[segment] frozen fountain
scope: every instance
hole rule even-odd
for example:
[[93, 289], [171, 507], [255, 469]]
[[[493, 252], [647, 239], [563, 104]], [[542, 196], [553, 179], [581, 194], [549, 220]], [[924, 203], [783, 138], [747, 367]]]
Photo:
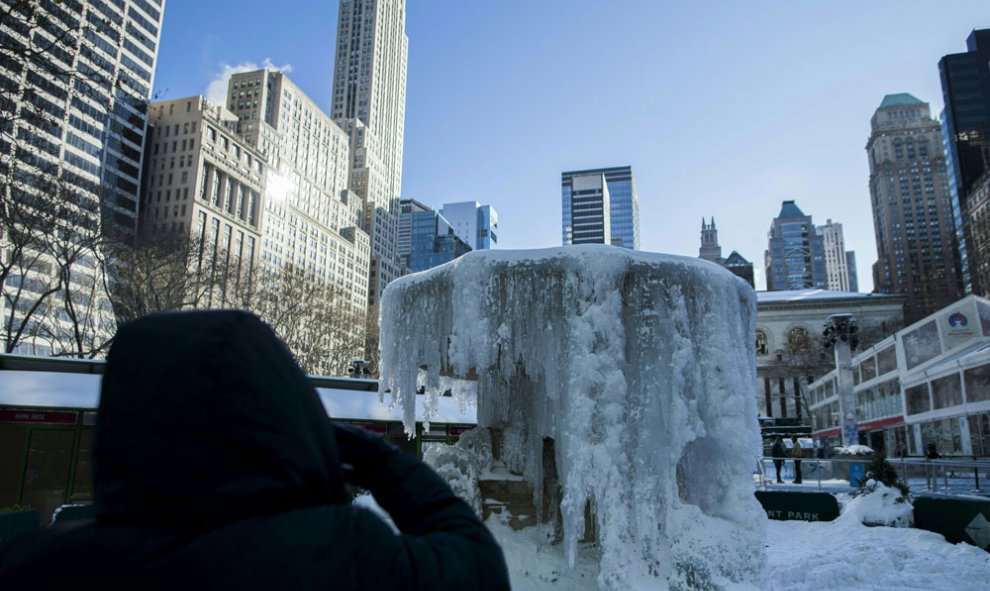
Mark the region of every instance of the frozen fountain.
[[754, 497], [751, 476], [760, 453], [755, 392], [755, 294], [749, 286], [720, 266], [696, 259], [631, 251], [609, 246], [588, 245], [529, 251], [475, 251], [436, 269], [398, 279], [386, 288], [381, 304], [382, 391], [403, 409], [407, 431], [413, 429], [416, 389], [425, 392], [426, 420], [445, 390], [477, 407], [478, 433], [464, 438], [471, 453], [490, 456], [497, 450], [499, 464], [529, 483], [541, 521], [556, 521], [567, 556], [573, 566], [579, 541], [590, 532], [600, 546], [598, 586], [604, 589], [746, 589], [763, 587], [765, 515]]

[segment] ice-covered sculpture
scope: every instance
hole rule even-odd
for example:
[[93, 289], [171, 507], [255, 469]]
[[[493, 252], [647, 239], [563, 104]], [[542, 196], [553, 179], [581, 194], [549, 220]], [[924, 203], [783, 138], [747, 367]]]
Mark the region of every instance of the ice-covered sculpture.
[[638, 252], [608, 246], [588, 245], [529, 251], [475, 251], [441, 267], [398, 279], [386, 288], [381, 304], [382, 391], [403, 407], [407, 429], [413, 428], [416, 390], [425, 387], [427, 421], [432, 404], [448, 389], [477, 403], [478, 425], [504, 431], [502, 456], [509, 468], [526, 477], [538, 497], [544, 492], [544, 438], [553, 439], [564, 544], [571, 561], [585, 528], [586, 505], [590, 505], [601, 550], [600, 588], [742, 589], [763, 587], [765, 516], [753, 495], [752, 475], [760, 450], [755, 392], [755, 294], [749, 286], [723, 268], [698, 259]]

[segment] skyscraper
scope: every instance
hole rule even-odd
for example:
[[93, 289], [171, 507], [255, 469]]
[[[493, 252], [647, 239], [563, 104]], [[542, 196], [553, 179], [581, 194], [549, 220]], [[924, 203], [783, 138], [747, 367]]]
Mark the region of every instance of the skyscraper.
[[[566, 172], [562, 173], [562, 226], [563, 244], [600, 243], [635, 249], [640, 247], [638, 198], [631, 166], [618, 167]], [[597, 177], [604, 179], [599, 183]]]
[[849, 292], [859, 292], [858, 273], [856, 266], [856, 257], [854, 251], [846, 251], [847, 267], [849, 274], [849, 279], [850, 283], [849, 288]]
[[372, 247], [369, 292], [369, 304], [375, 306], [384, 287], [401, 273], [396, 248], [401, 184], [408, 39], [405, 33], [405, 0], [340, 0], [331, 109], [331, 115], [349, 136], [351, 165], [348, 187], [362, 200], [364, 208], [362, 227], [370, 235]]
[[366, 308], [369, 286], [365, 270], [369, 267], [371, 249], [369, 237], [361, 228], [363, 205], [348, 188], [349, 158], [349, 139], [346, 133], [282, 72], [266, 69], [234, 74], [228, 83], [227, 106], [239, 119], [237, 125], [242, 137], [268, 159], [264, 196], [265, 216], [260, 260], [281, 268], [290, 268], [313, 277], [319, 282], [332, 281], [347, 293], [355, 307]]
[[[236, 133], [237, 117], [221, 105], [209, 105], [201, 96], [150, 103], [147, 153], [145, 167], [140, 226], [141, 234], [153, 239], [166, 233], [196, 238], [199, 247], [217, 247], [207, 260], [199, 259], [197, 272], [230, 274], [235, 277], [247, 276], [258, 265], [263, 236], [265, 177], [267, 165], [263, 155]], [[213, 300], [208, 305], [221, 307], [225, 302]]]
[[942, 118], [942, 133], [952, 205], [953, 221], [965, 293], [987, 294], [990, 289], [990, 247], [982, 239], [983, 248], [976, 249], [972, 225], [979, 216], [971, 206], [971, 197], [981, 180], [990, 170], [990, 29], [973, 30], [967, 39], [967, 52], [947, 55], [938, 61], [945, 108]]
[[[113, 319], [105, 295], [96, 294], [92, 286], [102, 284], [97, 254], [84, 244], [102, 234], [128, 240], [136, 234], [148, 105], [153, 81], [165, 0], [117, 0], [109, 2], [5, 2], [0, 27], [0, 168], [2, 198], [15, 207], [57, 217], [61, 230], [49, 232], [50, 239], [63, 241], [62, 254], [75, 249], [74, 262], [44, 255], [16, 275], [26, 291], [19, 291], [14, 322], [24, 321], [24, 296], [46, 300], [31, 312], [30, 326], [35, 337], [17, 350], [28, 354], [67, 353], [63, 336], [67, 314], [78, 324], [80, 311], [85, 308], [89, 332], [112, 331]], [[65, 289], [50, 292], [58, 274], [71, 278]]]
[[405, 270], [409, 272], [419, 272], [450, 261], [472, 250], [471, 246], [463, 240], [444, 216], [418, 201], [411, 199], [403, 199], [400, 203], [399, 234], [398, 252]]
[[809, 288], [828, 289], [823, 238], [816, 230], [811, 216], [805, 215], [793, 200], [784, 201], [778, 215], [772, 222], [768, 235], [768, 247], [765, 253], [767, 291], [799, 290]]
[[739, 254], [737, 251], [733, 250], [730, 254], [724, 261], [722, 265], [731, 272], [746, 281], [751, 287], [755, 287], [754, 278], [754, 273], [753, 264]]
[[482, 205], [475, 201], [443, 204], [439, 213], [451, 224], [458, 236], [474, 250], [490, 249], [498, 245], [498, 214], [491, 205]]
[[841, 223], [834, 223], [829, 218], [824, 226], [818, 226], [816, 230], [822, 237], [825, 257], [827, 289], [833, 291], [841, 291], [845, 292], [854, 291], [851, 287], [850, 271], [848, 265], [847, 253], [844, 247], [844, 237]]
[[945, 158], [942, 151], [939, 123], [931, 118], [929, 105], [907, 93], [885, 95], [871, 119], [871, 134], [866, 145], [870, 171], [870, 190], [878, 257], [873, 269], [875, 292], [906, 295], [905, 322], [914, 322], [955, 301], [962, 295], [962, 286], [956, 267], [956, 246]]
[[565, 174], [563, 182], [564, 220], [564, 245], [579, 244], [612, 244], [610, 216], [610, 195], [604, 175], [600, 171], [586, 174]]

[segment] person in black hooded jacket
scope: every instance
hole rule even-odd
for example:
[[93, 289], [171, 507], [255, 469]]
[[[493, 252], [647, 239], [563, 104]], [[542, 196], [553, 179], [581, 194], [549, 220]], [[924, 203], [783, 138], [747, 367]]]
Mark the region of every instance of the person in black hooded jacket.
[[[5, 590], [89, 588], [169, 589], [190, 588], [371, 590], [410, 589], [508, 590], [509, 580], [501, 548], [477, 517], [426, 464], [362, 430], [332, 423], [301, 369], [272, 330], [255, 316], [238, 310], [160, 314], [142, 318], [121, 327], [109, 352], [94, 439], [94, 521], [70, 529], [48, 528], [13, 545], [0, 559], [0, 588]], [[399, 534], [369, 511], [349, 504], [345, 481], [368, 489], [393, 519]]]

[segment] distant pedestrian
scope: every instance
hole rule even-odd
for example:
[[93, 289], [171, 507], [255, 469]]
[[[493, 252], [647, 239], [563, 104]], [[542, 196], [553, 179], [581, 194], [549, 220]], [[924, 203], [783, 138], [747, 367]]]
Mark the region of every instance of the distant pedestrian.
[[801, 459], [803, 456], [803, 451], [796, 436], [792, 436], [791, 438], [793, 445], [791, 452], [794, 464], [795, 477], [793, 481], [794, 484], [802, 484], [801, 463], [800, 457]]
[[783, 483], [781, 476], [781, 470], [784, 463], [785, 453], [783, 441], [781, 437], [777, 435], [771, 449], [771, 456], [773, 457], [773, 461], [776, 473], [776, 483]]
[[935, 443], [930, 443], [927, 445], [925, 457], [930, 460], [935, 459], [939, 459], [941, 456], [937, 451]]

